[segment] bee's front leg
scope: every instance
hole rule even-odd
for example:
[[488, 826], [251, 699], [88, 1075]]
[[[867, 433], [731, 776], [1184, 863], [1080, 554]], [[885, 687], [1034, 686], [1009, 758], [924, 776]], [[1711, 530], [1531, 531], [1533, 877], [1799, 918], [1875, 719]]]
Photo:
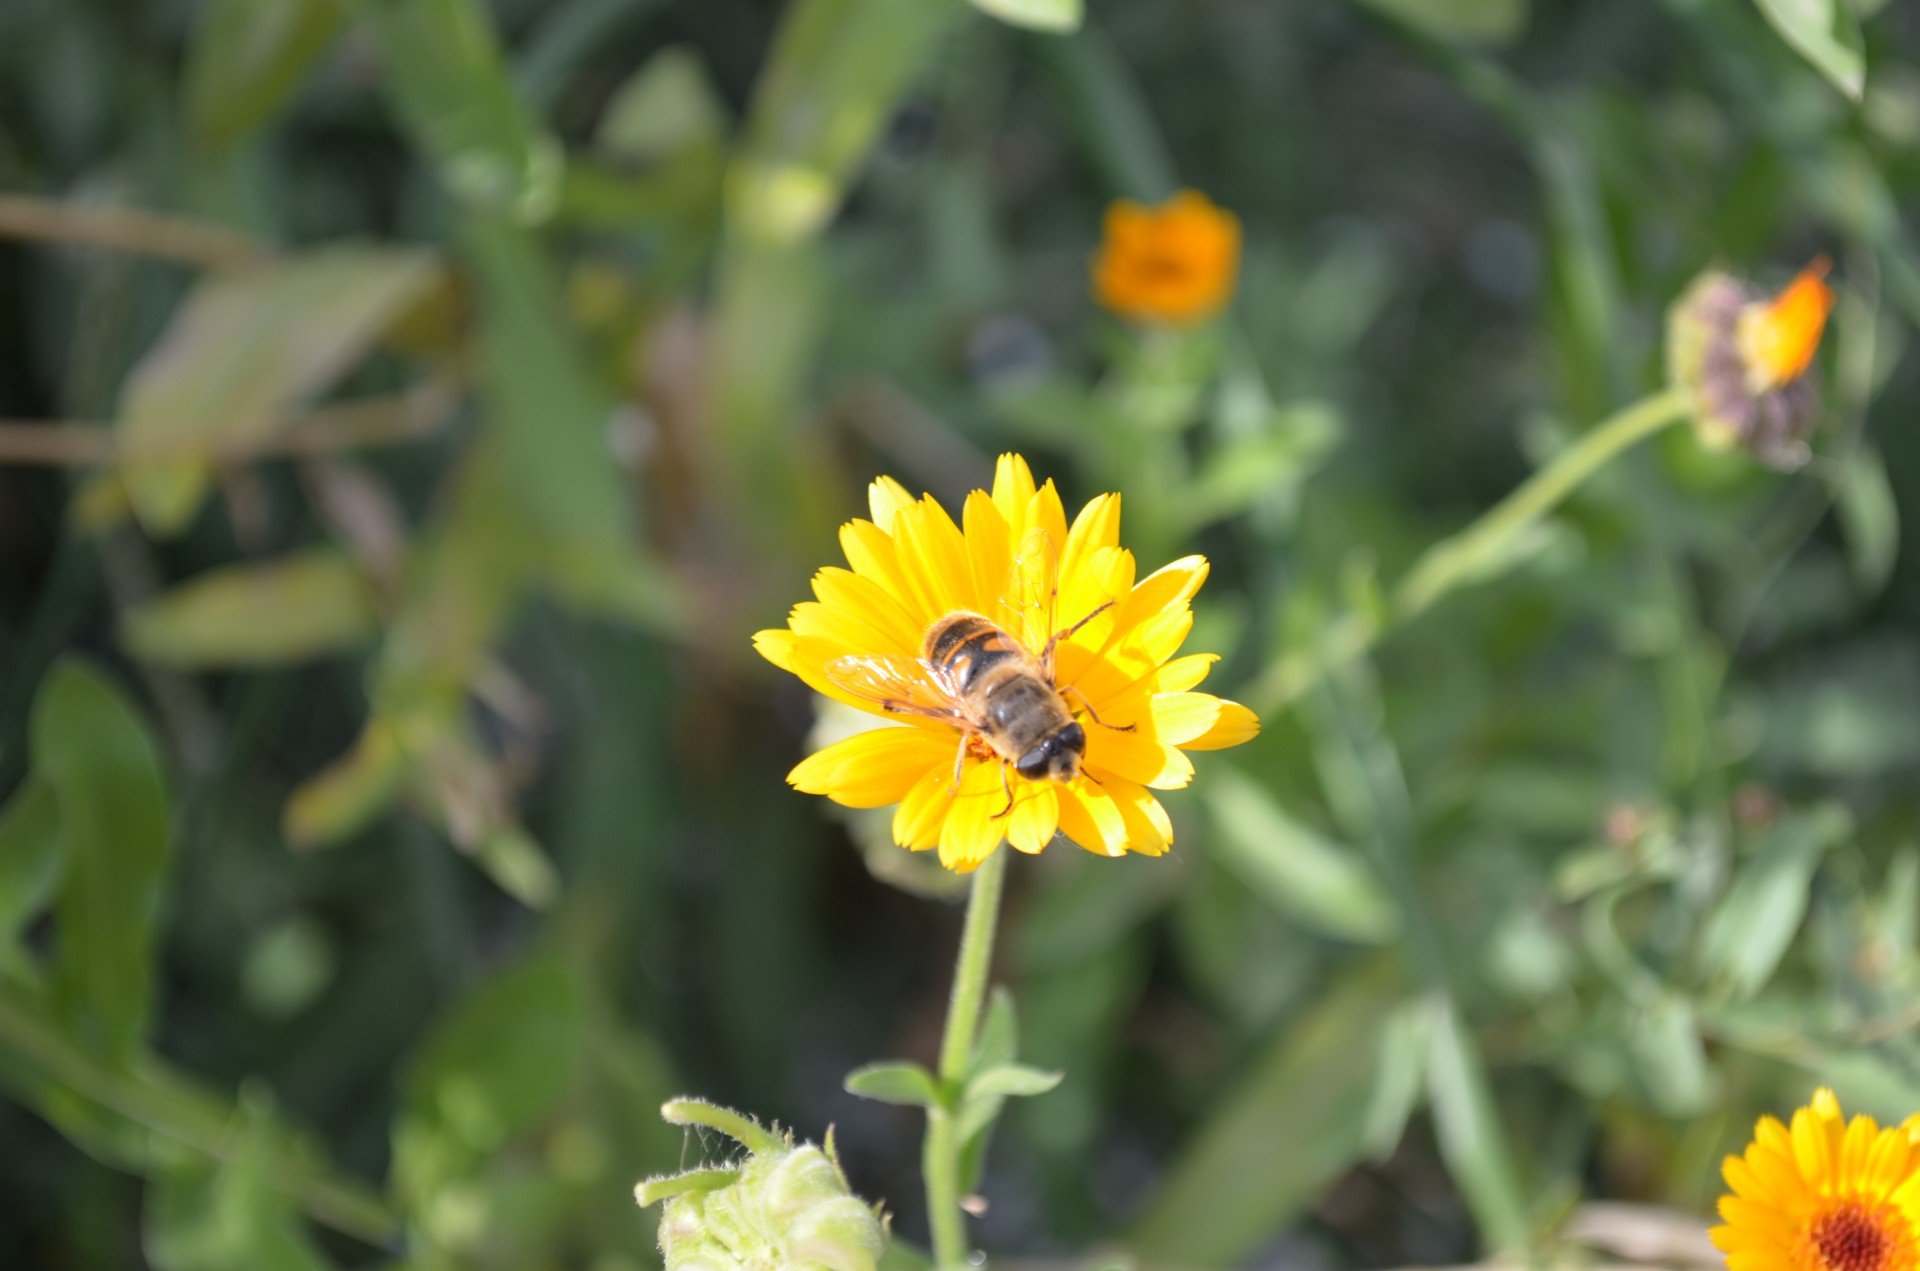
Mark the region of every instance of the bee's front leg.
[[969, 741], [969, 735], [962, 730], [960, 737], [955, 759], [951, 792], [954, 796], [958, 796], [963, 774], [963, 764]]
[[1007, 802], [1001, 810], [993, 815], [990, 819], [997, 820], [1007, 817], [1013, 809], [1014, 803], [1014, 796], [1012, 791], [1008, 774], [1009, 762], [1003, 758], [1000, 762], [1000, 773]]

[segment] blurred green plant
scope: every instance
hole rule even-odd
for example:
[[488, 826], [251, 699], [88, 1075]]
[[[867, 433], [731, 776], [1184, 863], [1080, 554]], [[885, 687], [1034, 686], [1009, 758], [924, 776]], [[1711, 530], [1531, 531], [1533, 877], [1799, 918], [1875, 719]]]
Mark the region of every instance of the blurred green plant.
[[[171, 0], [141, 9], [27, 0], [0, 8], [1, 235], [0, 448], [0, 768], [0, 1137], [0, 1263], [243, 1267], [645, 1267], [653, 1244], [627, 1189], [685, 1151], [657, 1110], [689, 1083], [802, 1126], [840, 1121], [834, 1169], [900, 1217], [885, 1266], [954, 1255], [963, 1198], [992, 1250], [1123, 1248], [1140, 1263], [1227, 1266], [1298, 1256], [1339, 1266], [1622, 1256], [1586, 1196], [1702, 1212], [1751, 1119], [1831, 1082], [1849, 1106], [1897, 1120], [1920, 1106], [1920, 728], [1911, 501], [1920, 71], [1900, 6], [1841, 0], [1548, 7], [1508, 0], [1126, 3], [692, 0]], [[1144, 565], [1203, 547], [1217, 568], [1192, 636], [1270, 728], [1178, 812], [1176, 855], [1094, 869], [1054, 852], [1012, 878], [999, 963], [969, 962], [944, 1046], [934, 1040], [951, 929], [888, 888], [938, 889], [851, 816], [879, 885], [778, 784], [809, 732], [808, 707], [748, 669], [745, 633], [768, 622], [874, 470], [957, 494], [1007, 445], [1043, 451], [1074, 493], [1118, 488]], [[1771, 286], [1821, 249], [1838, 265], [1812, 462], [1791, 476], [1700, 445], [1658, 369], [1663, 312], [1695, 273], [1717, 265]], [[1180, 331], [1129, 328], [1094, 312], [1087, 272], [1108, 200], [1160, 198], [1200, 187], [1245, 226], [1239, 297], [1218, 323]], [[881, 1103], [925, 1109], [935, 1207], [915, 1200], [916, 1122]]]

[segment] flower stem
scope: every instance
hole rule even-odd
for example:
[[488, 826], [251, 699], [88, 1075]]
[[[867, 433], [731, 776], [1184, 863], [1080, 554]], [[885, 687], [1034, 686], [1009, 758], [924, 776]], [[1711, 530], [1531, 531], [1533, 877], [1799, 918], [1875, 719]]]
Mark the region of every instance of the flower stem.
[[977, 1027], [985, 1000], [1003, 882], [1010, 850], [1004, 844], [981, 865], [973, 877], [938, 1063], [938, 1075], [945, 1098], [941, 1104], [928, 1108], [928, 1126], [923, 1158], [935, 1267], [947, 1271], [967, 1265], [968, 1254], [960, 1179], [962, 1145], [956, 1124], [958, 1097], [968, 1075]]
[[1689, 416], [1690, 404], [1684, 392], [1673, 388], [1644, 397], [1595, 426], [1467, 528], [1429, 548], [1397, 586], [1380, 612], [1347, 614], [1335, 622], [1316, 646], [1278, 660], [1253, 686], [1246, 699], [1258, 712], [1272, 711], [1292, 702], [1329, 672], [1371, 649], [1389, 630], [1420, 615], [1461, 586], [1496, 574], [1519, 539], [1597, 471], [1636, 443]]

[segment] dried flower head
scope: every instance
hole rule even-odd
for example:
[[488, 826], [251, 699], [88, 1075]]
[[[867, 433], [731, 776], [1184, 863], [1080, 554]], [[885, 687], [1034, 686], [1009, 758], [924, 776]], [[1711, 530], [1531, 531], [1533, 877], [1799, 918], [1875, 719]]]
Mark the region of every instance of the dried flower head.
[[1110, 204], [1105, 217], [1103, 241], [1093, 267], [1093, 286], [1097, 300], [1112, 312], [1135, 321], [1179, 325], [1194, 324], [1215, 314], [1232, 294], [1238, 267], [1241, 235], [1239, 219], [1194, 190], [1183, 190], [1156, 208], [1123, 199]]
[[840, 533], [851, 569], [825, 568], [814, 577], [815, 600], [794, 607], [787, 628], [758, 632], [756, 649], [817, 691], [889, 722], [818, 751], [788, 774], [792, 785], [851, 807], [899, 806], [892, 823], [895, 842], [916, 850], [938, 848], [942, 864], [961, 873], [979, 866], [1005, 839], [1024, 852], [1039, 852], [1059, 831], [1098, 855], [1163, 854], [1173, 841], [1172, 823], [1151, 790], [1184, 788], [1195, 772], [1185, 751], [1233, 746], [1256, 735], [1259, 722], [1246, 707], [1194, 690], [1216, 659], [1208, 654], [1174, 657], [1192, 624], [1190, 601], [1208, 573], [1204, 557], [1187, 556], [1138, 581], [1133, 555], [1118, 545], [1120, 496], [1096, 497], [1069, 526], [1053, 483], [1037, 487], [1023, 458], [1001, 456], [991, 492], [973, 491], [958, 525], [931, 495], [915, 501], [897, 482], [882, 477], [870, 487], [871, 520], [851, 520]]
[[672, 1123], [704, 1125], [727, 1133], [749, 1151], [745, 1159], [734, 1164], [648, 1180], [635, 1187], [636, 1198], [643, 1206], [665, 1200], [657, 1238], [668, 1271], [873, 1271], [887, 1244], [886, 1222], [878, 1211], [851, 1193], [836, 1160], [830, 1133], [825, 1149], [771, 1133], [740, 1114], [701, 1101], [681, 1099], [663, 1106], [663, 1117]]
[[1766, 464], [1786, 471], [1803, 465], [1809, 456], [1807, 439], [1818, 420], [1818, 399], [1810, 369], [1834, 296], [1823, 279], [1829, 265], [1822, 257], [1813, 262], [1784, 290], [1770, 299], [1731, 275], [1711, 271], [1697, 279], [1674, 306], [1669, 317], [1668, 356], [1671, 380], [1692, 395], [1700, 435], [1710, 446], [1743, 446]]
[[1833, 1091], [1823, 1088], [1793, 1116], [1790, 1128], [1771, 1116], [1762, 1118], [1744, 1155], [1725, 1158], [1724, 1176], [1733, 1193], [1722, 1198], [1718, 1209], [1726, 1224], [1712, 1230], [1713, 1242], [1726, 1253], [1729, 1271], [1914, 1271], [1920, 1264], [1920, 1115], [1908, 1119], [1901, 1127], [1883, 1130], [1867, 1115], [1845, 1120]]

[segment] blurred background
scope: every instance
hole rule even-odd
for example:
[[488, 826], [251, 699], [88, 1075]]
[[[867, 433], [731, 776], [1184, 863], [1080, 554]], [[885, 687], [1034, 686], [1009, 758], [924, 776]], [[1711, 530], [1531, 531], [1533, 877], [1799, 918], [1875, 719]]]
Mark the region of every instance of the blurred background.
[[[1017, 995], [1023, 1056], [1069, 1079], [1010, 1110], [989, 1153], [977, 1242], [1026, 1266], [1120, 1248], [1146, 1266], [1360, 1268], [1469, 1262], [1492, 1251], [1717, 1266], [1700, 1245], [1723, 1154], [1822, 1082], [1883, 1120], [1920, 1110], [1920, 654], [1913, 545], [1920, 306], [1920, 8], [1871, 0], [1189, 0], [637, 0], [4, 0], [0, 14], [0, 912], [0, 1266], [40, 1268], [645, 1268], [658, 1260], [631, 1184], [718, 1148], [659, 1124], [661, 1099], [690, 1091], [838, 1142], [854, 1189], [889, 1206], [904, 1267], [925, 1239], [917, 1113], [841, 1093], [850, 1067], [935, 1051], [958, 929], [956, 880], [888, 842], [886, 821], [791, 792], [782, 776], [835, 721], [749, 649], [752, 630], [779, 625], [879, 472], [954, 503], [1016, 448], [1078, 504], [1123, 490], [1123, 539], [1148, 569], [1193, 550], [1214, 562], [1189, 648], [1224, 655], [1208, 686], [1260, 710], [1267, 729], [1168, 799], [1180, 837], [1171, 857], [1098, 861], [1064, 842], [1014, 865], [996, 977]], [[1806, 469], [1780, 475], [1672, 429], [1611, 465], [1454, 595], [1325, 674], [1289, 675], [1435, 542], [1462, 528], [1588, 427], [1662, 385], [1665, 306], [1715, 264], [1774, 288], [1824, 251], [1840, 293], [1818, 369], [1825, 420]], [[1246, 240], [1234, 305], [1203, 328], [1142, 331], [1096, 307], [1087, 280], [1107, 203], [1190, 186], [1238, 214]]]

